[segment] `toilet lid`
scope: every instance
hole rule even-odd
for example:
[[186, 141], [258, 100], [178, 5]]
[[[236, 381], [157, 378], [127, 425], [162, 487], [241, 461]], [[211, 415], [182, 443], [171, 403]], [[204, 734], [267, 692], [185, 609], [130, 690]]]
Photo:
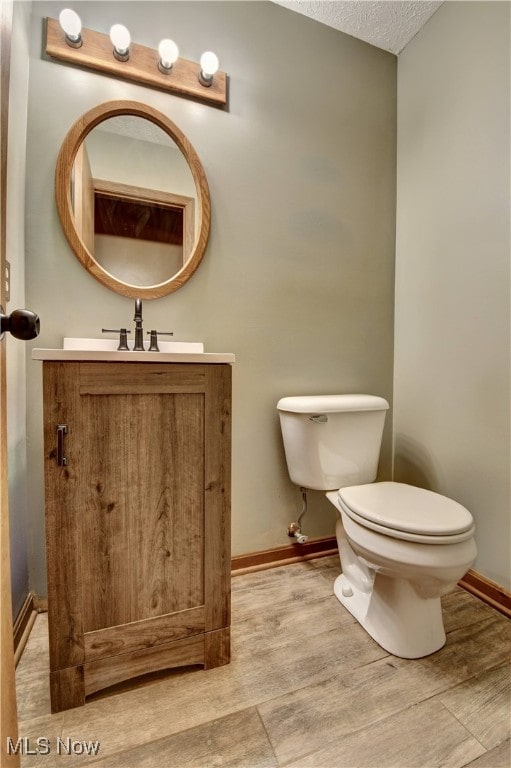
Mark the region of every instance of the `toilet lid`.
[[473, 527], [473, 519], [469, 511], [459, 503], [434, 492], [402, 483], [390, 482], [381, 482], [341, 488], [337, 493], [348, 515], [351, 510], [362, 525], [364, 520], [381, 528], [388, 528], [390, 536], [393, 531], [430, 536], [453, 536], [471, 531]]

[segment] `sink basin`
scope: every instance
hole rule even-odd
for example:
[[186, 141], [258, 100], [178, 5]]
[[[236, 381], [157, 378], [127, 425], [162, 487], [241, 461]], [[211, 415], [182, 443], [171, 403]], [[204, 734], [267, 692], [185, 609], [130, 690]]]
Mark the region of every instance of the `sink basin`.
[[[98, 351], [116, 351], [119, 343], [118, 339], [96, 338], [76, 338], [64, 337], [63, 342], [63, 350]], [[160, 352], [165, 353], [204, 353], [204, 344], [199, 342], [164, 341], [157, 340]], [[135, 342], [128, 339], [128, 345], [131, 351]], [[143, 343], [146, 350], [149, 348], [149, 339]]]

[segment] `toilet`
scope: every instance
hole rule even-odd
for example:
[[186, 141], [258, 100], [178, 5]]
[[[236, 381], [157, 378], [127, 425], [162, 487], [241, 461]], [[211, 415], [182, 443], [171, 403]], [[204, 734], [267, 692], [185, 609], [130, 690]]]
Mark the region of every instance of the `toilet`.
[[379, 645], [392, 654], [404, 658], [420, 658], [439, 650], [445, 643], [440, 597], [452, 589], [473, 564], [477, 552], [474, 537], [474, 523], [470, 512], [460, 504], [438, 493], [398, 482], [375, 482], [385, 418], [389, 403], [381, 397], [358, 394], [284, 397], [277, 403], [288, 470], [292, 482], [303, 488], [324, 491], [338, 513], [336, 529], [342, 572], [335, 581], [334, 592], [337, 598]]

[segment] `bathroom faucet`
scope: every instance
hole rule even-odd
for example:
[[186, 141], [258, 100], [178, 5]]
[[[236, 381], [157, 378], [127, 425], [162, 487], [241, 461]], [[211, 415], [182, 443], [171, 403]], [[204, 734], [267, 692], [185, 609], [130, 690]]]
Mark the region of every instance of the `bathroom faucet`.
[[135, 336], [134, 351], [144, 351], [143, 336], [142, 313], [142, 303], [141, 299], [136, 298], [135, 301], [135, 313], [134, 317], [135, 325]]

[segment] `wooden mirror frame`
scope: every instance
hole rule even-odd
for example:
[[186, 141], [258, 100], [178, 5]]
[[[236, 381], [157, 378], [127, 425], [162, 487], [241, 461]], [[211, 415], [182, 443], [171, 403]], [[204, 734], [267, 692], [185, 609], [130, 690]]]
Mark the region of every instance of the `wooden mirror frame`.
[[[188, 139], [174, 123], [160, 112], [144, 104], [133, 101], [110, 101], [97, 106], [84, 114], [74, 123], [64, 140], [57, 161], [55, 175], [55, 190], [57, 210], [65, 236], [73, 252], [83, 266], [96, 280], [117, 293], [131, 298], [154, 299], [170, 294], [187, 282], [197, 269], [203, 257], [209, 236], [211, 207], [209, 189], [205, 173], [197, 154]], [[95, 259], [80, 237], [75, 227], [71, 194], [73, 165], [77, 152], [83, 141], [96, 125], [108, 119], [120, 115], [136, 116], [149, 120], [162, 129], [179, 148], [187, 161], [195, 184], [197, 196], [197, 232], [188, 260], [179, 271], [166, 281], [155, 285], [141, 287], [124, 282], [106, 271]]]

